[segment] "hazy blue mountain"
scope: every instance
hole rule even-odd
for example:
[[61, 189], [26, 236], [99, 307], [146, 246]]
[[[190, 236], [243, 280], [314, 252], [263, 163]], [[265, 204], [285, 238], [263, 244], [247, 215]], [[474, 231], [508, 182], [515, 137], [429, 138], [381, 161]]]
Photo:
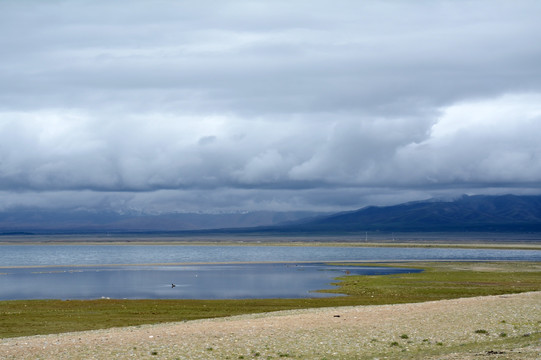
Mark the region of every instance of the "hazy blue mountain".
[[286, 231], [320, 232], [399, 231], [541, 231], [541, 196], [518, 196], [514, 195], [494, 196], [464, 196], [452, 201], [430, 200], [406, 203], [398, 205], [381, 207], [371, 206], [354, 211], [341, 213], [310, 220], [299, 222], [275, 230]]
[[0, 212], [0, 233], [58, 232], [168, 232], [228, 228], [240, 228], [262, 226], [270, 226], [316, 215], [318, 213], [308, 212], [283, 212], [261, 211], [241, 213], [220, 213], [216, 214], [198, 213], [177, 213], [157, 214], [153, 215], [140, 213], [120, 213], [109, 211], [99, 212], [83, 210], [49, 210], [23, 208], [6, 212]]
[[20, 209], [16, 211], [0, 212], [0, 234], [14, 233], [65, 232], [155, 232], [204, 233], [230, 233], [293, 234], [297, 233], [320, 234], [372, 232], [404, 232], [465, 231], [488, 232], [511, 231], [518, 232], [541, 231], [541, 196], [527, 196], [506, 195], [502, 196], [463, 196], [453, 201], [433, 200], [412, 202], [391, 206], [370, 206], [358, 210], [330, 215], [307, 212], [275, 212], [265, 211], [242, 213], [209, 214], [187, 213], [176, 213], [152, 215], [138, 213], [122, 214], [112, 212], [68, 211], [52, 211], [29, 209]]

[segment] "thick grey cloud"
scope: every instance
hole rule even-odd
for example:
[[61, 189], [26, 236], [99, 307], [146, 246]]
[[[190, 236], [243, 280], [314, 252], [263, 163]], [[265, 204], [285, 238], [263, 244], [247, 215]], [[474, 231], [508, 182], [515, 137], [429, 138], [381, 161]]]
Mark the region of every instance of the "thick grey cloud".
[[540, 3], [536, 1], [352, 1], [340, 2], [318, 1], [278, 2], [210, 1], [188, 2], [163, 0], [150, 3], [145, 1], [1, 1], [0, 8], [0, 195], [4, 208], [15, 206], [73, 206], [154, 211], [203, 211], [269, 208], [274, 209], [340, 210], [375, 203], [389, 203], [458, 193], [538, 192], [541, 179], [541, 80]]

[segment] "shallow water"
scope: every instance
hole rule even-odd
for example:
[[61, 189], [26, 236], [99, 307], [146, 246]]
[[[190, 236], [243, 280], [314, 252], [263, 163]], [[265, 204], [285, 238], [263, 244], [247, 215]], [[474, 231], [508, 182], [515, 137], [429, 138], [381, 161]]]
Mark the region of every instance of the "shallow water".
[[144, 264], [208, 262], [212, 263], [221, 262], [309, 261], [313, 262], [326, 261], [360, 261], [364, 260], [385, 261], [416, 260], [497, 260], [520, 261], [541, 261], [541, 250], [452, 249], [440, 248], [407, 248], [373, 247], [287, 246], [236, 246], [170, 245], [0, 245], [0, 266], [38, 266], [61, 265], [135, 264]]
[[211, 265], [157, 266], [111, 266], [24, 268], [7, 269], [9, 273], [0, 277], [0, 300], [23, 299], [90, 299], [102, 297], [136, 299], [230, 299], [253, 298], [295, 298], [333, 296], [328, 294], [313, 293], [314, 290], [333, 288], [329, 284], [337, 277], [347, 273], [372, 275], [409, 272], [413, 270], [381, 267], [368, 268], [333, 266], [322, 264], [240, 264], [234, 265], [217, 264]]
[[242, 246], [146, 245], [0, 245], [0, 300], [17, 299], [88, 299], [104, 297], [117, 298], [154, 298], [215, 299], [238, 298], [289, 298], [329, 296], [312, 291], [331, 288], [330, 284], [335, 277], [343, 275], [348, 271], [352, 274], [384, 274], [406, 271], [403, 269], [390, 268], [340, 267], [326, 265], [322, 262], [345, 261], [459, 260], [471, 261], [486, 260], [541, 261], [541, 251], [535, 250], [446, 249], [440, 248], [381, 248], [309, 246], [296, 247], [284, 246]]

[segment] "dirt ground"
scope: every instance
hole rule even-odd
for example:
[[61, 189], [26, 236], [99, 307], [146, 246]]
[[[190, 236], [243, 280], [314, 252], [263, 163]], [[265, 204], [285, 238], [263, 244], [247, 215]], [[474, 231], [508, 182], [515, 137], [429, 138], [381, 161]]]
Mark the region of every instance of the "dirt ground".
[[541, 359], [541, 291], [521, 294], [470, 298], [410, 304], [330, 308], [287, 311], [225, 318], [49, 335], [14, 338], [0, 340], [0, 359], [258, 359], [483, 359]]

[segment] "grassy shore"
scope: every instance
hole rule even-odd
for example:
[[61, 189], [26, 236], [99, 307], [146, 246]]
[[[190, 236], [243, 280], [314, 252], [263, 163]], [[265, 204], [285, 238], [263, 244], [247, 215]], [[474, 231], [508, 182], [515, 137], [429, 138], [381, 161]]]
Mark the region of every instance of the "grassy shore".
[[[292, 309], [363, 305], [409, 303], [446, 299], [536, 291], [541, 291], [541, 262], [418, 262], [414, 263], [399, 263], [400, 267], [422, 268], [424, 272], [412, 274], [400, 274], [381, 276], [345, 276], [338, 279], [336, 289], [324, 291], [349, 295], [328, 298], [294, 299], [207, 300], [97, 300], [75, 301], [46, 300], [10, 301], [0, 302], [0, 337], [4, 338], [30, 335], [58, 333], [85, 330], [180, 321]], [[398, 265], [393, 263], [381, 264], [382, 265]]]

